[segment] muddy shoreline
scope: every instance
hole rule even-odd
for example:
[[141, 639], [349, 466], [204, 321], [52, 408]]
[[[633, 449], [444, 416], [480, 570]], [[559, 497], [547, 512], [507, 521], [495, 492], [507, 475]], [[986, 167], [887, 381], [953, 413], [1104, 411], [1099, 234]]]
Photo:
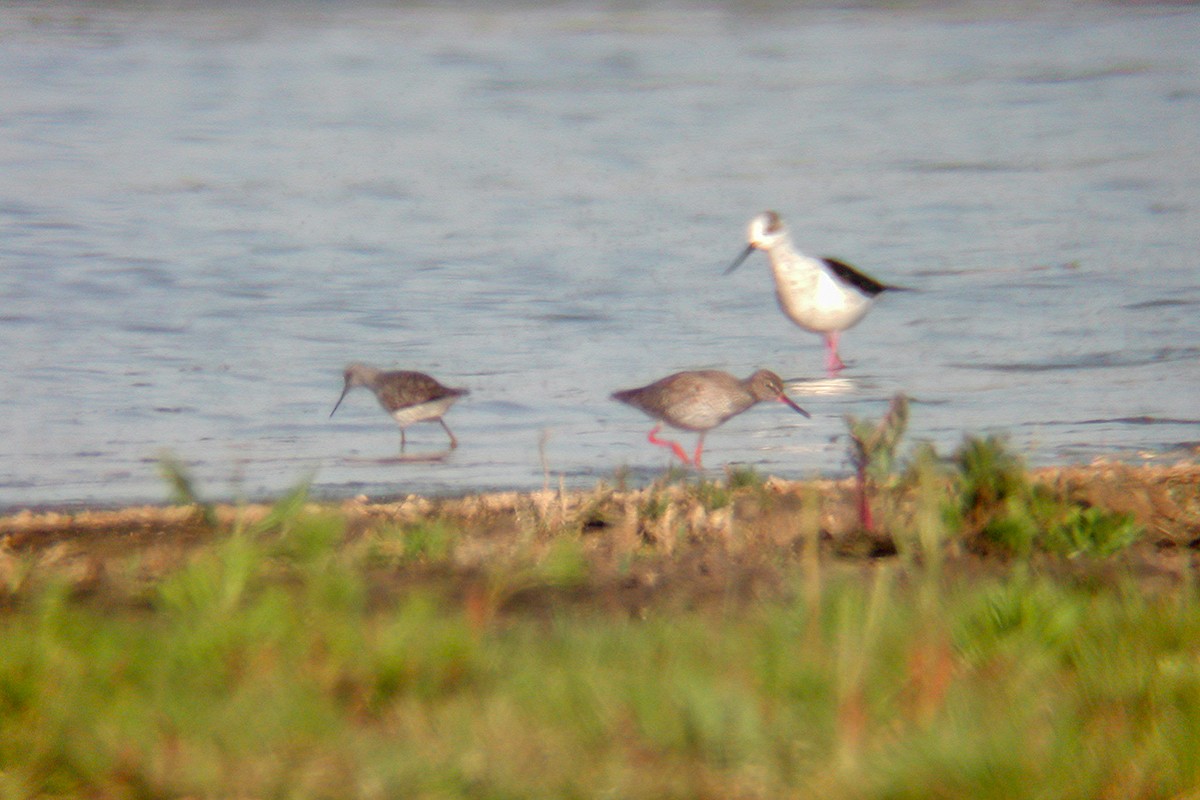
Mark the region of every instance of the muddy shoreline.
[[[721, 482], [682, 482], [623, 490], [602, 484], [589, 491], [500, 492], [449, 498], [411, 496], [385, 503], [352, 498], [335, 504], [298, 500], [294, 512], [329, 519], [343, 527], [346, 546], [382, 541], [386, 547], [410, 547], [414, 537], [437, 538], [442, 554], [432, 560], [418, 555], [376, 576], [381, 597], [421, 586], [465, 598], [499, 569], [515, 574], [552, 560], [564, 541], [571, 542], [584, 579], [566, 593], [572, 602], [638, 609], [665, 599], [693, 604], [706, 597], [755, 596], [778, 593], [812, 553], [853, 570], [898, 555], [897, 542], [887, 530], [867, 535], [858, 528], [853, 480], [786, 481], [768, 477], [758, 485], [730, 490]], [[268, 531], [280, 512], [265, 504], [221, 505], [206, 509], [185, 505], [66, 511], [22, 511], [0, 517], [0, 574], [18, 575], [31, 570], [51, 571], [79, 586], [104, 587], [115, 580], [128, 581], [131, 561], [142, 586], [186, 562], [190, 555], [234, 531]], [[1146, 580], [1173, 586], [1193, 580], [1200, 566], [1200, 465], [1142, 466], [1105, 462], [1088, 465], [1030, 470], [1031, 479], [1082, 505], [1131, 515], [1144, 530], [1135, 543], [1106, 562]], [[899, 528], [912, 516], [911, 498], [900, 488], [878, 490], [872, 503]], [[947, 559], [975, 570], [1002, 567], [1006, 560], [951, 544]], [[538, 599], [512, 597], [512, 602], [544, 606], [548, 596], [563, 601], [562, 589], [541, 585]], [[1074, 569], [1085, 560], [1050, 559]]]

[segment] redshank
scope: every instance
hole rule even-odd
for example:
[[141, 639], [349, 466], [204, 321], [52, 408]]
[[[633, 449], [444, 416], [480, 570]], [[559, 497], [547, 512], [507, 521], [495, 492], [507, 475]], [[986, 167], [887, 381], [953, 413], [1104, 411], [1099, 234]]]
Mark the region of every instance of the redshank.
[[395, 420], [400, 427], [402, 452], [406, 444], [405, 428], [413, 423], [431, 421], [438, 421], [449, 436], [451, 449], [457, 448], [457, 440], [442, 418], [449, 408], [461, 397], [469, 393], [467, 389], [446, 387], [427, 374], [413, 371], [384, 371], [359, 363], [352, 363], [346, 367], [344, 374], [345, 383], [343, 391], [330, 416], [335, 412], [344, 398], [351, 389], [360, 386], [370, 389], [375, 395], [380, 404]]
[[[647, 439], [653, 444], [670, 448], [686, 464], [702, 468], [701, 458], [706, 431], [718, 426], [762, 401], [777, 401], [785, 403], [806, 417], [811, 416], [785, 394], [783, 381], [778, 375], [767, 370], [760, 370], [743, 380], [723, 371], [702, 370], [678, 372], [643, 387], [615, 392], [612, 398], [641, 410], [659, 423], [650, 432]], [[664, 423], [679, 429], [700, 432], [694, 456], [691, 460], [678, 442], [658, 439], [657, 435]]]
[[865, 316], [878, 296], [885, 291], [904, 291], [906, 288], [885, 284], [834, 258], [810, 256], [797, 252], [778, 214], [767, 210], [750, 221], [748, 228], [748, 246], [726, 270], [725, 275], [733, 272], [756, 248], [767, 252], [775, 279], [777, 300], [783, 312], [798, 326], [823, 335], [826, 343], [826, 368], [832, 375], [845, 367], [837, 351], [840, 333], [852, 327]]

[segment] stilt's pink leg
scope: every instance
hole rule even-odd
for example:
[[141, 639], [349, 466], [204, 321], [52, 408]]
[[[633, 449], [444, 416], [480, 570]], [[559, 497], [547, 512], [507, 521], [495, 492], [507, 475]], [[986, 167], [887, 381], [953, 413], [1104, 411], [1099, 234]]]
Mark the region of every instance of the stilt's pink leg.
[[826, 364], [827, 371], [832, 375], [842, 370], [845, 366], [838, 354], [838, 344], [840, 333], [836, 331], [825, 334], [827, 351]]
[[672, 449], [676, 456], [680, 458], [684, 463], [689, 465], [692, 463], [683, 449], [677, 442], [659, 439], [656, 434], [662, 428], [661, 424], [655, 426], [649, 433], [647, 438], [650, 443], [660, 446], [669, 447]]
[[701, 432], [694, 455], [694, 464], [698, 469], [702, 469], [701, 457], [704, 443], [704, 432]]

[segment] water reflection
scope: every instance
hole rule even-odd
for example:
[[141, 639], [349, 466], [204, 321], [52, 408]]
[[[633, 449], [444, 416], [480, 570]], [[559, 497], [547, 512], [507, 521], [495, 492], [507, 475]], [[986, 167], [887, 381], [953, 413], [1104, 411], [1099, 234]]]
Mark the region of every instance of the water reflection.
[[787, 390], [801, 396], [842, 396], [853, 395], [865, 387], [865, 381], [849, 376], [837, 376], [835, 377], [807, 378], [792, 378], [786, 379]]
[[347, 457], [343, 459], [344, 463], [356, 465], [368, 465], [423, 464], [441, 463], [445, 462], [455, 450], [447, 448], [441, 451], [417, 452], [410, 452], [390, 457], [375, 458], [363, 457]]

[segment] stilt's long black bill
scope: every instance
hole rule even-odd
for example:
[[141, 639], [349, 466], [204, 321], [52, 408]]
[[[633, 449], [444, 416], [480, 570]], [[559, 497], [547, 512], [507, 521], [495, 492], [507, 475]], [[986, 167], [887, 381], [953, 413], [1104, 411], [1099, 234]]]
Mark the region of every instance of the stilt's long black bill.
[[753, 253], [755, 249], [754, 245], [748, 245], [746, 248], [724, 272], [723, 274], [728, 275], [736, 269]]
[[344, 389], [342, 393], [330, 414], [330, 418], [334, 414], [351, 387], [348, 384]]
[[807, 418], [811, 418], [810, 414], [792, 400], [785, 394], [781, 394], [779, 398], [780, 401], [788, 405], [793, 409]]

